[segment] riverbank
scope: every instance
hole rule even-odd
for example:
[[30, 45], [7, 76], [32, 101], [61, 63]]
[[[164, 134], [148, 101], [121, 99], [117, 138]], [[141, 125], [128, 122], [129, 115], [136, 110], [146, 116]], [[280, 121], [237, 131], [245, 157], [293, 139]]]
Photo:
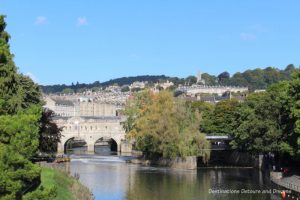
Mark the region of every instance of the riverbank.
[[67, 200], [75, 200], [79, 199], [94, 200], [93, 195], [89, 190], [88, 188], [81, 184], [77, 178], [70, 175], [66, 172], [58, 169], [43, 166], [42, 168], [41, 179], [41, 185], [40, 187], [48, 188], [55, 187], [56, 189], [56, 196], [53, 200], [58, 200], [62, 199]]
[[270, 178], [273, 183], [279, 186], [295, 192], [298, 195], [296, 196], [300, 196], [300, 176], [294, 175], [289, 176], [285, 177], [283, 177], [281, 172], [271, 172], [270, 174]]

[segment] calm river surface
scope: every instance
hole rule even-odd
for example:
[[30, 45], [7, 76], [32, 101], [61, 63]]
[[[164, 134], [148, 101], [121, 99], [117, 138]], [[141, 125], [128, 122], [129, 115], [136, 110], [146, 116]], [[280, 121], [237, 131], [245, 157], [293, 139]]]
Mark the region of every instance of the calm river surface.
[[[268, 183], [264, 181], [263, 176], [258, 170], [250, 169], [210, 169], [200, 168], [197, 170], [174, 170], [166, 168], [152, 167], [145, 167], [133, 164], [126, 163], [128, 156], [89, 154], [73, 154], [70, 166], [71, 173], [79, 173], [81, 182], [91, 189], [94, 194], [96, 200], [126, 199], [131, 200], [186, 200], [202, 200], [209, 199], [248, 200], [253, 199], [257, 200], [262, 199], [279, 199], [279, 194], [247, 194], [247, 192], [273, 192], [270, 188]], [[241, 194], [231, 194], [238, 192]]]

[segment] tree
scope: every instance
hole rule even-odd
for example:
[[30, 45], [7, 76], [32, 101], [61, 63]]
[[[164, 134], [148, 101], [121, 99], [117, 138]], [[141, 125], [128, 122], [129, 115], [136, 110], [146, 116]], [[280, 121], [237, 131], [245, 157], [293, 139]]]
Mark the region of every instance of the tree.
[[286, 82], [281, 82], [271, 87], [264, 93], [256, 93], [249, 95], [245, 102], [243, 104], [240, 109], [239, 125], [234, 131], [234, 137], [231, 143], [233, 148], [237, 148], [241, 150], [245, 150], [255, 154], [272, 152], [277, 155], [287, 153], [291, 155], [294, 153], [288, 141], [290, 136], [288, 129], [289, 129], [289, 114], [285, 107], [287, 84]]
[[217, 103], [212, 111], [207, 110], [203, 115], [203, 119], [201, 123], [201, 131], [208, 134], [227, 135], [232, 135], [233, 131], [237, 126], [238, 125], [239, 107], [242, 105], [235, 99], [231, 99], [233, 100], [225, 100]]
[[57, 145], [59, 141], [60, 143], [62, 128], [59, 128], [55, 122], [53, 121], [54, 113], [53, 111], [46, 108], [44, 109], [43, 110], [42, 115], [39, 121], [40, 125], [39, 134], [39, 144], [38, 149], [40, 152], [49, 153], [55, 153], [57, 150]]
[[157, 94], [144, 93], [142, 97], [146, 98], [144, 102], [139, 96], [135, 102], [134, 100], [126, 107], [133, 112], [127, 119], [127, 124], [131, 124], [128, 134], [136, 139], [136, 145], [138, 149], [143, 151], [148, 157], [161, 156], [171, 158], [178, 156], [182, 156], [182, 157], [194, 155], [201, 156], [207, 161], [209, 154], [208, 148], [210, 143], [206, 140], [204, 135], [199, 132], [200, 115], [196, 112], [192, 112], [191, 106], [186, 106], [185, 103], [175, 99], [170, 92], [164, 91]]
[[291, 145], [294, 147], [295, 154], [295, 158], [300, 161], [300, 102], [300, 70], [295, 70], [293, 74], [292, 75], [292, 79], [289, 84], [288, 90], [288, 94], [289, 102], [288, 107], [290, 108], [291, 116], [295, 124], [294, 125], [294, 132], [292, 135], [293, 140]]
[[22, 194], [31, 184], [33, 182], [38, 180], [40, 176], [40, 168], [36, 165], [30, 162], [30, 158], [35, 154], [38, 146], [38, 135], [39, 129], [38, 122], [41, 110], [39, 106], [33, 106], [15, 115], [0, 115], [0, 133], [1, 131], [0, 142], [0, 195], [1, 199], [21, 199]]
[[197, 78], [194, 76], [188, 76], [185, 80], [186, 84], [189, 85], [189, 86], [197, 83]]
[[23, 193], [30, 187], [33, 182], [38, 182], [40, 178], [40, 167], [34, 164], [30, 160], [36, 153], [39, 143], [39, 121], [42, 109], [40, 99], [40, 92], [37, 85], [29, 78], [17, 72], [17, 68], [14, 63], [12, 54], [10, 53], [9, 44], [9, 36], [5, 29], [6, 24], [4, 20], [4, 16], [0, 16], [0, 134], [0, 199], [22, 199]]
[[127, 116], [127, 120], [124, 122], [123, 123], [123, 127], [127, 133], [131, 133], [127, 135], [129, 138], [134, 137], [135, 137], [134, 128], [136, 120], [143, 115], [148, 105], [149, 106], [152, 102], [153, 98], [152, 95], [154, 95], [147, 90], [146, 90], [134, 94], [126, 103], [125, 109], [121, 113]]
[[230, 74], [229, 73], [225, 71], [226, 72], [222, 72], [222, 73], [218, 75], [218, 80], [219, 84], [226, 84], [230, 77]]
[[63, 89], [62, 93], [67, 94], [75, 93], [74, 92], [74, 90], [70, 88], [67, 88]]
[[0, 16], [0, 78], [0, 114], [4, 114], [9, 113], [9, 114], [14, 113], [21, 107], [22, 99], [21, 95], [18, 92], [19, 88], [18, 81], [17, 69], [12, 59], [12, 54], [10, 53], [9, 46], [8, 42], [10, 37], [8, 33], [5, 30], [6, 24], [4, 20], [5, 16]]
[[207, 73], [203, 73], [201, 77], [205, 82], [206, 85], [216, 85], [217, 83], [217, 77], [212, 75], [210, 75]]
[[126, 86], [121, 88], [121, 92], [129, 92], [130, 90], [129, 86]]

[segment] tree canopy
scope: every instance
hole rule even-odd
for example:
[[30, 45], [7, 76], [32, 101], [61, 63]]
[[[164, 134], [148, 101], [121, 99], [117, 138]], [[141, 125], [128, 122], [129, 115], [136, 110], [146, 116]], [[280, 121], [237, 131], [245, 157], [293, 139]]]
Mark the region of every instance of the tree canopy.
[[125, 112], [128, 116], [127, 120], [124, 125], [129, 137], [135, 139], [137, 148], [145, 153], [148, 157], [157, 156], [161, 156], [171, 158], [178, 156], [182, 156], [182, 157], [195, 155], [203, 157], [206, 162], [209, 157], [209, 142], [206, 140], [204, 135], [199, 132], [199, 127], [200, 117], [197, 112], [193, 112], [190, 106], [188, 106], [183, 102], [174, 98], [170, 92], [164, 91], [157, 94], [150, 93], [149, 91], [144, 91], [136, 94], [128, 103], [126, 107]]
[[6, 24], [4, 20], [5, 16], [0, 16], [0, 178], [0, 199], [21, 199], [25, 192], [32, 187], [33, 183], [39, 183], [40, 173], [40, 167], [34, 164], [29, 160], [37, 153], [39, 145], [40, 123], [42, 112], [42, 103], [40, 99], [41, 92], [38, 85], [33, 82], [29, 77], [19, 73], [13, 61], [13, 56], [10, 52], [9, 43], [9, 35], [5, 30]]

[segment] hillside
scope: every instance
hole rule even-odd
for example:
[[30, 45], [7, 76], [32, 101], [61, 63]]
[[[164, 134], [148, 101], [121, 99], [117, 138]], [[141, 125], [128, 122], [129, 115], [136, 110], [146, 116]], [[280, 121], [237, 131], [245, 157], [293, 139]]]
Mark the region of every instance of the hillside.
[[159, 81], [170, 79], [171, 78], [164, 75], [141, 75], [143, 76], [125, 77], [114, 79], [101, 83], [98, 81], [93, 82], [95, 83], [88, 84], [82, 83], [78, 83], [69, 85], [61, 84], [63, 85], [58, 84], [54, 85], [45, 85], [47, 86], [40, 85], [41, 88], [44, 93], [59, 93], [66, 89], [70, 89], [78, 92], [82, 90], [89, 89], [94, 89], [106, 87], [112, 85], [117, 85], [121, 86], [125, 85], [129, 85], [137, 81], [147, 81], [151, 83], [155, 83]]
[[[264, 69], [258, 68], [251, 70], [247, 70], [243, 72], [237, 72], [232, 76], [226, 71], [221, 73], [217, 76], [206, 73], [202, 74], [202, 78], [205, 82], [206, 85], [221, 85], [240, 86], [244, 86], [248, 87], [252, 91], [256, 89], [265, 89], [270, 85], [277, 82], [284, 80], [290, 80], [292, 72], [297, 68], [291, 64], [282, 70], [274, 67], [268, 67]], [[173, 82], [176, 86], [180, 84], [184, 84], [189, 85], [195, 84], [197, 80], [195, 76], [189, 76], [186, 78], [170, 77], [163, 75], [145, 75], [142, 76], [125, 77], [114, 79], [101, 83], [98, 80], [91, 84], [79, 83], [68, 85], [63, 84], [61, 85], [54, 85], [40, 86], [44, 93], [50, 93], [73, 92], [80, 92], [88, 89], [92, 90], [96, 90], [100, 88], [104, 88], [111, 85], [118, 85], [120, 86], [129, 85], [136, 81], [148, 81], [149, 84], [168, 80]]]

